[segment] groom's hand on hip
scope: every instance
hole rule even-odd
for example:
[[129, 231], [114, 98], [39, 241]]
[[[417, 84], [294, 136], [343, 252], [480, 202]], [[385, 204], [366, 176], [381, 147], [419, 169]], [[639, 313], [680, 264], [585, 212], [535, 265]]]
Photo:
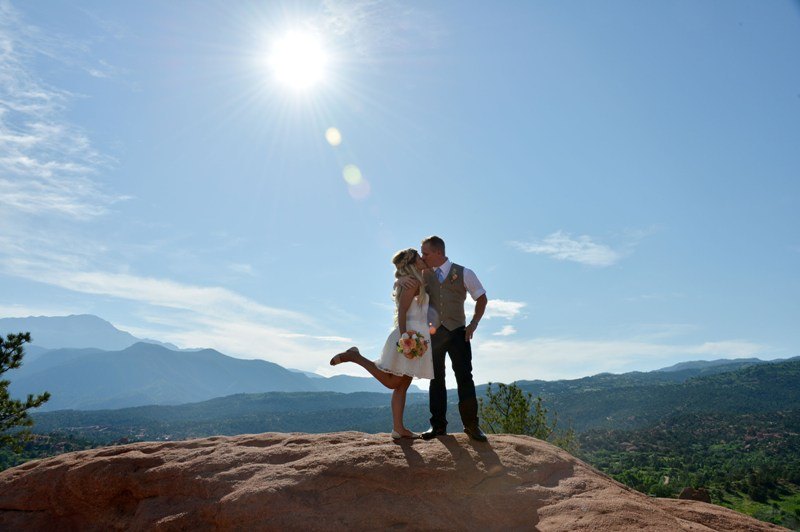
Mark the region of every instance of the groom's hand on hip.
[[470, 342], [472, 338], [477, 327], [477, 325], [473, 323], [469, 323], [465, 328], [465, 341]]

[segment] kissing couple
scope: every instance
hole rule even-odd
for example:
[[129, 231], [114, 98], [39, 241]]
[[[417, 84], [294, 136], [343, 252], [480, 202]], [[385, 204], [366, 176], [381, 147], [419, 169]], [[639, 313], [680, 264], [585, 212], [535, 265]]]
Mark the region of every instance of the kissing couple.
[[[459, 410], [465, 433], [475, 440], [484, 442], [488, 439], [479, 427], [478, 406], [472, 372], [472, 358], [471, 341], [487, 305], [486, 292], [473, 271], [450, 261], [446, 255], [444, 242], [439, 236], [430, 236], [422, 241], [420, 253], [412, 247], [395, 253], [392, 261], [396, 268], [393, 295], [396, 308], [394, 328], [386, 341], [380, 358], [374, 362], [366, 358], [354, 347], [336, 355], [330, 361], [331, 366], [350, 361], [360, 365], [385, 386], [393, 390], [391, 402], [393, 422], [392, 438], [421, 438], [427, 440], [447, 434], [447, 392], [445, 380], [445, 354], [449, 355], [458, 386]], [[419, 436], [405, 427], [403, 419], [407, 391], [413, 378], [431, 379], [429, 390], [430, 412], [430, 428]], [[476, 303], [473, 317], [467, 325], [464, 304], [468, 292]]]

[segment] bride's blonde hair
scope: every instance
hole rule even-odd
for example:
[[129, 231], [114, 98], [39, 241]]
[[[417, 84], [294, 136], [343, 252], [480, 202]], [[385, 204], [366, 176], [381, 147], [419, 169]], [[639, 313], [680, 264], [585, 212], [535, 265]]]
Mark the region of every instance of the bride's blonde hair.
[[[397, 252], [392, 259], [392, 263], [396, 266], [395, 278], [398, 279], [405, 276], [410, 276], [416, 279], [420, 282], [419, 293], [419, 303], [422, 304], [422, 297], [425, 292], [425, 286], [424, 279], [421, 272], [416, 268], [415, 264], [420, 255], [415, 248], [409, 248]], [[399, 284], [395, 283], [393, 294], [394, 299], [398, 296], [402, 288]]]

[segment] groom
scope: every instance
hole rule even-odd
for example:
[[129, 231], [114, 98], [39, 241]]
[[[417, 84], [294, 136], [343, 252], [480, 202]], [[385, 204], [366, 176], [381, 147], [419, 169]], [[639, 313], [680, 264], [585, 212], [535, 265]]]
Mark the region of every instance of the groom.
[[[478, 419], [478, 406], [472, 372], [472, 354], [470, 342], [487, 305], [486, 292], [477, 277], [471, 270], [450, 261], [445, 254], [445, 243], [439, 236], [430, 236], [421, 242], [421, 257], [432, 270], [426, 270], [424, 278], [430, 300], [428, 320], [436, 332], [431, 334], [434, 377], [431, 381], [429, 391], [431, 418], [431, 428], [421, 435], [426, 440], [446, 434], [447, 391], [445, 381], [445, 354], [449, 354], [457, 382], [459, 402], [459, 409], [465, 432], [474, 440], [485, 442], [488, 437], [480, 430]], [[474, 314], [470, 323], [466, 324], [464, 304], [468, 292], [476, 304]]]

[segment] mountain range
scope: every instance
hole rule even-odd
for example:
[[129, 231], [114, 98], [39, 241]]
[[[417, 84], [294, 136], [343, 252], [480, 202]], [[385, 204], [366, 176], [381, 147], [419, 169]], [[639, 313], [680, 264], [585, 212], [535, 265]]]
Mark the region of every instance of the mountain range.
[[[678, 370], [624, 373], [619, 375], [604, 374], [567, 381], [518, 381], [517, 386], [535, 396], [539, 396], [566, 421], [579, 431], [598, 428], [632, 429], [646, 426], [676, 412], [730, 413], [735, 414], [772, 412], [783, 409], [800, 408], [800, 356], [788, 359], [768, 361], [752, 359], [686, 363]], [[477, 387], [480, 393], [484, 392], [483, 387]]]
[[0, 333], [30, 332], [32, 337], [21, 367], [8, 372], [12, 397], [49, 391], [52, 397], [40, 410], [80, 409], [85, 410], [130, 407], [144, 405], [171, 405], [195, 402], [238, 393], [324, 391], [347, 393], [360, 391], [384, 393], [389, 391], [372, 378], [341, 375], [327, 378], [313, 373], [294, 371], [264, 360], [247, 360], [231, 357], [212, 349], [179, 350], [175, 346], [152, 340], [143, 340], [118, 329], [108, 322], [90, 314], [59, 317], [0, 318]]
[[[327, 432], [339, 430], [386, 431], [391, 416], [389, 403], [385, 394], [369, 393], [271, 393], [238, 394], [195, 403], [170, 406], [146, 406], [117, 410], [34, 413], [37, 432], [64, 430], [105, 443], [119, 438], [160, 439], [167, 437], [174, 439], [215, 435], [266, 432]], [[563, 427], [569, 425], [580, 433], [594, 429], [631, 429], [649, 426], [671, 416], [692, 414], [749, 415], [800, 410], [800, 357], [785, 361], [747, 366], [716, 374], [687, 377], [680, 381], [655, 384], [650, 381], [651, 373], [626, 374], [627, 379], [608, 379], [606, 375], [580, 379], [585, 388], [578, 387], [575, 381], [559, 381], [545, 395], [527, 383], [519, 383], [521, 388], [544, 396], [547, 407], [557, 413]], [[429, 415], [427, 394], [414, 393], [408, 395], [405, 417], [407, 425], [415, 430], [425, 430]], [[449, 393], [449, 418], [455, 432], [460, 429], [456, 392], [452, 389]], [[485, 397], [486, 385], [477, 387], [478, 396]]]
[[[324, 377], [311, 373], [288, 369], [266, 360], [245, 360], [231, 357], [212, 349], [179, 350], [171, 344], [138, 338], [91, 314], [58, 317], [0, 318], [0, 333], [30, 331], [32, 338], [21, 367], [8, 373], [12, 397], [49, 391], [52, 397], [39, 411], [113, 409], [149, 405], [177, 405], [244, 393], [289, 392], [374, 392], [382, 395], [388, 391], [372, 378], [345, 376]], [[674, 386], [694, 378], [718, 375], [779, 363], [752, 359], [685, 362], [655, 371], [597, 375], [580, 379], [553, 381], [516, 381], [522, 389], [542, 398], [580, 430], [605, 426], [634, 428], [655, 420], [673, 408], [676, 403], [685, 402], [696, 395], [695, 391]], [[478, 395], [484, 395], [488, 385], [478, 385]], [[752, 404], [759, 404], [759, 398], [754, 398]], [[412, 386], [411, 393], [421, 391]]]

